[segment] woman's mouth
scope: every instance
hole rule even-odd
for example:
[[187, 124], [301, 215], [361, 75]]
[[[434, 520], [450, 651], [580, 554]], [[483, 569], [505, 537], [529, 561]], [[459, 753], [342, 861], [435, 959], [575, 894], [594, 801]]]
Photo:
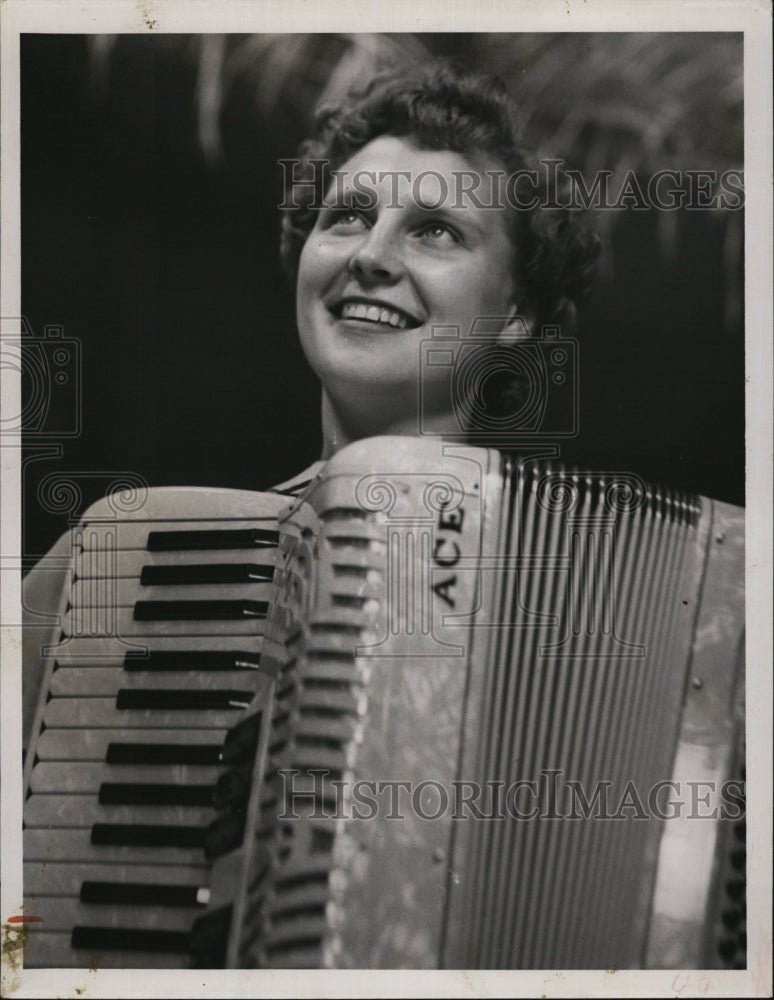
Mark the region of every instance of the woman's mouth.
[[400, 309], [382, 303], [363, 300], [345, 299], [333, 306], [331, 311], [339, 318], [346, 320], [355, 320], [393, 329], [403, 330], [421, 325], [421, 321]]

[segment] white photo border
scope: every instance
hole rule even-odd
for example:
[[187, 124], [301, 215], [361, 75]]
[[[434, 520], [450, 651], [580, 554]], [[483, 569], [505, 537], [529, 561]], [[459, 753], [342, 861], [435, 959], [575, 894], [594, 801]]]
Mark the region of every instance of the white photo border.
[[[396, 0], [390, 5], [369, 0], [117, 0], [5, 0], [0, 6], [2, 21], [2, 123], [0, 285], [0, 317], [21, 316], [19, 166], [19, 43], [22, 32], [75, 33], [328, 32], [334, 31], [405, 32], [740, 31], [744, 33], [745, 127], [745, 272], [747, 479], [747, 593], [748, 829], [752, 828], [753, 848], [748, 851], [748, 969], [743, 971], [454, 971], [310, 972], [251, 971], [17, 970], [4, 952], [3, 995], [10, 997], [162, 997], [271, 996], [275, 997], [534, 996], [769, 996], [771, 991], [772, 635], [772, 182], [771, 3], [750, 0], [549, 0], [538, 5], [532, 0], [458, 0], [454, 3]], [[9, 559], [0, 563], [2, 606], [2, 886], [0, 913], [5, 938], [8, 917], [21, 912], [21, 629], [20, 566]], [[0, 552], [20, 552], [21, 488], [19, 441], [4, 440], [2, 450], [2, 516]], [[20, 380], [3, 370], [2, 405], [6, 413], [19, 412]]]

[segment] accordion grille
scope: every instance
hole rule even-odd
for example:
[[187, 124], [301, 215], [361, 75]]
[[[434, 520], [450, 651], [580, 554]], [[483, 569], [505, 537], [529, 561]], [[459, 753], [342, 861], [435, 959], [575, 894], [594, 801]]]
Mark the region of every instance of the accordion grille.
[[498, 547], [520, 571], [493, 574], [500, 628], [471, 631], [471, 673], [461, 773], [507, 796], [500, 806], [513, 821], [474, 822], [455, 827], [455, 872], [465, 872], [458, 894], [451, 883], [445, 964], [492, 968], [603, 967], [640, 964], [653, 881], [637, 877], [654, 866], [660, 825], [646, 819], [649, 793], [671, 774], [701, 573], [698, 501], [683, 495], [649, 491], [643, 484], [526, 466], [505, 467]]

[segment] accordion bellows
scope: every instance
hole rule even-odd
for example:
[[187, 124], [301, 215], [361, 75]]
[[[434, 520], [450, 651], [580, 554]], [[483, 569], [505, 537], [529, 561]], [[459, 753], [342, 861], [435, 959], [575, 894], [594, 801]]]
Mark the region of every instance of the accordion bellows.
[[230, 491], [154, 489], [135, 506], [108, 499], [89, 509], [74, 533], [71, 567], [49, 648], [27, 757], [24, 849], [26, 910], [44, 918], [29, 928], [25, 965], [103, 967], [566, 968], [702, 967], [745, 962], [742, 910], [722, 898], [744, 884], [743, 861], [743, 513], [739, 508], [649, 485], [631, 474], [580, 472], [544, 460], [420, 439], [378, 438], [351, 445], [334, 456], [300, 498]]

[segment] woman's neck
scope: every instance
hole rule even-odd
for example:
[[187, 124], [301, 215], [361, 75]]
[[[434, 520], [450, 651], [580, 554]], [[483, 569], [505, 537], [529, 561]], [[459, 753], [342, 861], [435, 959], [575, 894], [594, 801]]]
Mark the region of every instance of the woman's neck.
[[364, 438], [385, 435], [396, 435], [413, 437], [459, 435], [460, 427], [455, 414], [447, 412], [419, 415], [415, 406], [407, 407], [404, 412], [395, 414], [393, 406], [383, 405], [376, 394], [363, 404], [362, 399], [349, 406], [334, 403], [327, 391], [322, 389], [322, 428], [323, 446], [321, 458], [326, 460], [350, 443]]

